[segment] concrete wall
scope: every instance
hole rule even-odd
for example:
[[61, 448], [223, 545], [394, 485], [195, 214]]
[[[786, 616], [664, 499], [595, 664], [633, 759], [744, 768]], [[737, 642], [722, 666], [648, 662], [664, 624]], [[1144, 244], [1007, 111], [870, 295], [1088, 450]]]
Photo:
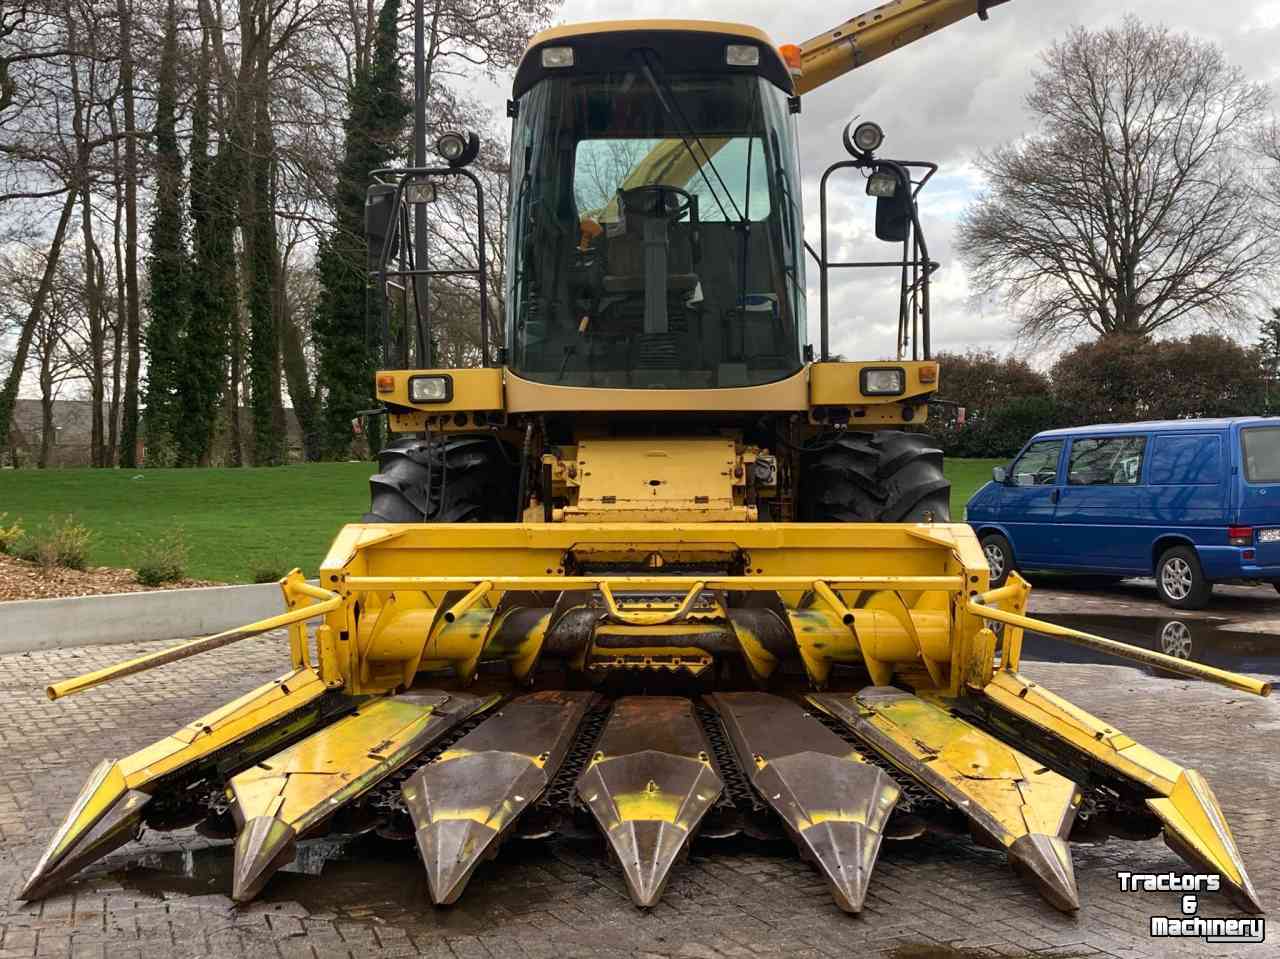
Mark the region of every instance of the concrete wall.
[[269, 584], [197, 588], [81, 597], [2, 602], [0, 606], [0, 654], [81, 646], [187, 638], [215, 633], [287, 611], [279, 584]]

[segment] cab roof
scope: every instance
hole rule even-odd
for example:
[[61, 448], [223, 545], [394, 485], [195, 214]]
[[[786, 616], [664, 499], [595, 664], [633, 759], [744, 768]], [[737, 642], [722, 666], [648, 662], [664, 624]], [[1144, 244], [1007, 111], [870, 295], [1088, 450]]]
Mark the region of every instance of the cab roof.
[[[795, 93], [792, 76], [780, 53], [768, 34], [756, 27], [744, 24], [703, 20], [646, 19], [590, 22], [558, 26], [544, 30], [532, 37], [516, 71], [512, 97], [520, 97], [542, 78], [560, 73], [598, 73], [626, 67], [629, 52], [637, 47], [653, 49], [684, 69], [723, 72], [751, 72], [766, 78], [789, 94]], [[756, 68], [727, 67], [723, 49], [729, 44], [751, 44], [760, 47], [760, 62]], [[569, 46], [574, 48], [575, 64], [573, 68], [549, 69], [541, 65], [541, 49], [550, 46]]]

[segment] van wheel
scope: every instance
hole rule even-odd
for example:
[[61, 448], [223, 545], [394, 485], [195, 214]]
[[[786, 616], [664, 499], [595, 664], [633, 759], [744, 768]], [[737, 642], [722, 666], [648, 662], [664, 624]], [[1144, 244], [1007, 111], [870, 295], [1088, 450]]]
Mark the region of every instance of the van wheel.
[[1169, 606], [1182, 609], [1201, 609], [1206, 605], [1212, 591], [1212, 585], [1205, 578], [1195, 551], [1191, 547], [1179, 546], [1168, 549], [1161, 555], [1155, 570], [1156, 585], [1161, 598]]
[[1013, 554], [1011, 545], [1005, 537], [998, 533], [989, 533], [980, 538], [981, 546], [990, 568], [990, 587], [994, 589], [1004, 585], [1013, 569]]

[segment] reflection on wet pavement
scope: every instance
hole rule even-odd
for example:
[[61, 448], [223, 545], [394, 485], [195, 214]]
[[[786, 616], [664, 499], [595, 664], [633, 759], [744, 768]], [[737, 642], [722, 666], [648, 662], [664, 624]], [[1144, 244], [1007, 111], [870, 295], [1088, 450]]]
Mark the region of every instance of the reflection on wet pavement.
[[[1180, 619], [1175, 616], [1067, 615], [1041, 614], [1045, 620], [1172, 656], [1236, 672], [1280, 677], [1280, 633], [1244, 631], [1239, 624], [1227, 619]], [[1024, 639], [1022, 659], [1054, 662], [1126, 665], [1144, 669], [1158, 675], [1171, 675], [1164, 671], [1141, 666], [1131, 661], [1029, 632]]]

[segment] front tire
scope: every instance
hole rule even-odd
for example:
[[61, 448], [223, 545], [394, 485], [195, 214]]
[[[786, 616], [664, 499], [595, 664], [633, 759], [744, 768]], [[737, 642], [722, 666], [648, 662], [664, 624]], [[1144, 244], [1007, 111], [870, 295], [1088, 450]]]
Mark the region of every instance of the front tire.
[[457, 435], [442, 439], [426, 440], [415, 438], [398, 441], [379, 453], [379, 472], [370, 478], [371, 506], [362, 521], [372, 523], [418, 523], [509, 522], [515, 519], [516, 472], [510, 461], [508, 452], [495, 437], [484, 435]]
[[988, 533], [981, 538], [980, 542], [990, 569], [990, 585], [992, 589], [1002, 587], [1006, 582], [1009, 575], [1014, 569], [1012, 547], [1006, 537], [998, 533]]
[[1163, 602], [1174, 608], [1185, 609], [1200, 609], [1207, 605], [1213, 586], [1206, 580], [1194, 549], [1186, 546], [1177, 546], [1165, 550], [1156, 564], [1155, 574], [1157, 590]]
[[848, 432], [802, 456], [798, 511], [801, 521], [857, 523], [950, 522], [950, 483], [943, 475], [943, 455], [928, 436], [885, 430], [874, 433]]

